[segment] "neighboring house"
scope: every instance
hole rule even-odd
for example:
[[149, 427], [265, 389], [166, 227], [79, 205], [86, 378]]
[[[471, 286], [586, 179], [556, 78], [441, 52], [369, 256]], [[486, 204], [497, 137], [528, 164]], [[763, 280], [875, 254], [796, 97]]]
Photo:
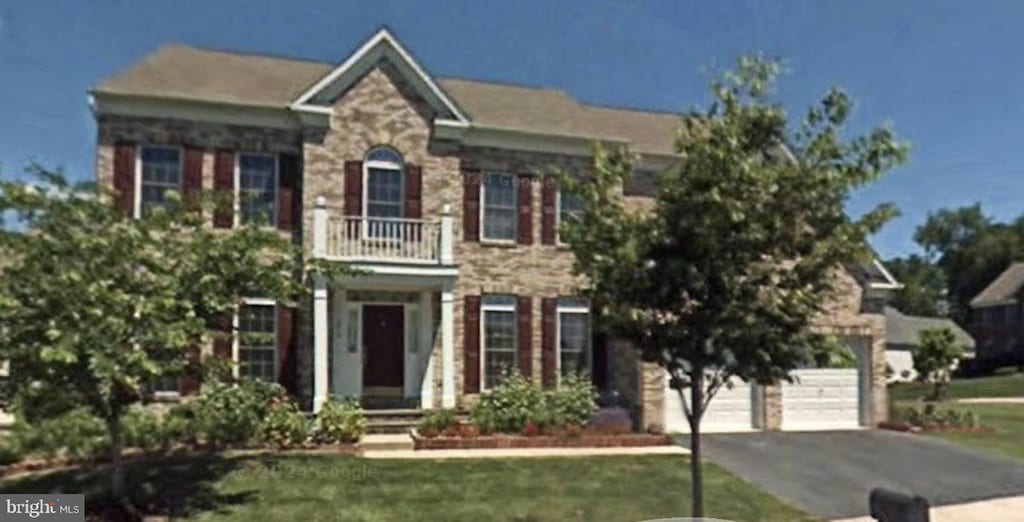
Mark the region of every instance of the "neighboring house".
[[973, 358], [975, 347], [975, 340], [953, 320], [946, 318], [923, 317], [906, 315], [894, 308], [887, 306], [885, 310], [886, 328], [886, 360], [891, 373], [889, 377], [889, 382], [914, 380], [918, 375], [913, 366], [913, 351], [918, 344], [920, 332], [931, 329], [946, 328], [952, 331], [957, 341], [965, 348], [965, 358]]
[[1001, 273], [970, 301], [971, 317], [969, 329], [976, 342], [977, 363], [990, 366], [1024, 363], [1024, 310], [1021, 299], [1024, 294], [1024, 263], [1013, 263]]
[[[358, 397], [370, 408], [463, 408], [499, 382], [501, 369], [510, 365], [550, 387], [566, 372], [585, 369], [602, 391], [619, 393], [639, 414], [641, 422], [681, 430], [679, 401], [659, 368], [640, 362], [624, 342], [593, 337], [589, 305], [575, 296], [580, 282], [571, 276], [572, 253], [558, 242], [558, 224], [578, 210], [574, 200], [561, 194], [549, 173], [556, 168], [584, 175], [592, 168], [590, 146], [596, 140], [612, 145], [627, 144], [641, 157], [639, 178], [623, 188], [629, 205], [638, 211], [649, 207], [653, 176], [679, 160], [672, 147], [680, 115], [582, 104], [563, 91], [430, 76], [387, 30], [381, 30], [339, 65], [169, 45], [91, 90], [98, 130], [97, 175], [100, 182], [118, 189], [123, 210], [138, 217], [163, 201], [164, 190], [216, 190], [235, 194], [240, 204], [234, 213], [213, 215], [213, 227], [231, 227], [269, 213], [271, 224], [301, 243], [309, 255], [364, 268], [369, 274], [343, 281], [314, 280], [312, 300], [293, 310], [256, 296], [239, 308], [239, 329], [271, 333], [278, 343], [256, 346], [222, 341], [205, 352], [236, 360], [239, 374], [280, 381], [315, 412], [329, 396]], [[717, 398], [708, 417], [710, 429], [827, 427], [869, 425], [886, 418], [884, 326], [879, 299], [895, 283], [879, 264], [837, 272], [841, 290], [817, 328], [843, 337], [858, 351], [858, 369], [801, 369], [801, 383], [756, 388], [740, 384]], [[182, 390], [170, 381], [164, 387], [168, 395]]]

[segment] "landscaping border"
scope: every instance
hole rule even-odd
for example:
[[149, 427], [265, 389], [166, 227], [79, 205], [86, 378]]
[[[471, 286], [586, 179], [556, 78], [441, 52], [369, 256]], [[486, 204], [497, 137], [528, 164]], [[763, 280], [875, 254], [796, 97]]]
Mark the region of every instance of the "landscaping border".
[[921, 426], [914, 425], [903, 422], [881, 422], [876, 426], [880, 429], [903, 432], [915, 433], [994, 433], [995, 429], [991, 427], [985, 426], [949, 425], [928, 424]]
[[492, 435], [475, 437], [424, 437], [414, 430], [410, 434], [413, 440], [414, 450], [486, 449], [539, 448], [592, 448], [615, 447], [642, 447], [672, 445], [674, 441], [666, 434], [651, 434], [643, 433], [614, 435], [592, 434], [583, 433], [573, 436], [543, 436]]

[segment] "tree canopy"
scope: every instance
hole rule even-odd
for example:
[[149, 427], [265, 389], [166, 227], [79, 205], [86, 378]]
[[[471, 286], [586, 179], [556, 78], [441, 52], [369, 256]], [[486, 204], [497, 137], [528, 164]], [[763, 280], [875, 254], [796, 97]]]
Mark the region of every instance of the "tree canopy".
[[788, 378], [790, 370], [813, 359], [815, 346], [827, 345], [825, 338], [812, 332], [811, 326], [833, 294], [836, 272], [846, 263], [871, 259], [866, 239], [896, 213], [890, 205], [881, 205], [854, 219], [843, 208], [852, 190], [874, 181], [905, 159], [907, 148], [884, 126], [848, 140], [842, 133], [851, 109], [850, 98], [838, 89], [831, 90], [792, 127], [784, 109], [770, 97], [781, 64], [758, 57], [742, 57], [736, 67], [711, 83], [711, 105], [683, 116], [676, 150], [684, 159], [660, 176], [651, 212], [630, 212], [619, 189], [635, 170], [635, 158], [626, 151], [595, 149], [593, 179], [581, 180], [563, 174], [563, 184], [583, 200], [583, 213], [562, 229], [562, 237], [575, 254], [574, 270], [590, 283], [585, 290], [611, 335], [631, 340], [645, 360], [656, 362], [670, 373], [672, 387], [681, 394], [693, 435], [694, 517], [701, 514], [699, 438], [701, 416], [717, 390], [735, 378], [767, 384]]

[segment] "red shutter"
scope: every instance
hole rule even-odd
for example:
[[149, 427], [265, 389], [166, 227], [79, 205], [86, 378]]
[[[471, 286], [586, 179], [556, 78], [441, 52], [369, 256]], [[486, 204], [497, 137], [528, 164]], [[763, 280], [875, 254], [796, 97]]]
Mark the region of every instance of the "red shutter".
[[463, 205], [463, 237], [465, 241], [479, 241], [480, 211], [480, 195], [481, 175], [480, 171], [474, 170], [465, 170], [463, 188], [464, 192]]
[[464, 314], [464, 393], [479, 393], [480, 389], [480, 322], [481, 296], [466, 296], [464, 301], [465, 305]]
[[532, 244], [533, 240], [532, 217], [532, 183], [530, 175], [521, 175], [517, 177], [518, 185], [518, 204], [517, 243], [527, 245]]
[[277, 342], [279, 366], [278, 371], [278, 381], [285, 389], [294, 394], [296, 390], [294, 374], [295, 360], [295, 348], [293, 330], [293, 322], [294, 310], [279, 304], [277, 308]]
[[532, 299], [528, 296], [517, 296], [517, 303], [516, 313], [517, 321], [517, 340], [518, 366], [521, 374], [529, 378], [532, 374]]
[[195, 393], [199, 388], [199, 382], [195, 375], [198, 370], [197, 366], [200, 356], [200, 349], [196, 346], [192, 346], [187, 349], [186, 354], [186, 361], [187, 361], [185, 373], [179, 380], [179, 394], [184, 395], [189, 395]]
[[422, 216], [422, 168], [417, 165], [407, 165], [405, 176], [405, 188], [404, 217], [410, 219], [420, 219]]
[[199, 210], [199, 197], [202, 190], [203, 164], [203, 149], [198, 147], [190, 146], [185, 146], [184, 151], [183, 190], [184, 201], [187, 207], [195, 211]]
[[541, 349], [542, 379], [543, 386], [548, 388], [553, 387], [557, 384], [557, 352], [556, 348], [557, 308], [557, 299], [546, 297], [541, 299], [542, 331], [542, 345]]
[[228, 361], [232, 360], [233, 350], [232, 322], [233, 314], [222, 314], [214, 319], [214, 326], [218, 335], [213, 339], [213, 354]]
[[346, 161], [344, 165], [344, 211], [347, 216], [362, 216], [363, 211], [362, 206], [362, 191], [363, 163], [360, 161]]
[[119, 143], [114, 146], [113, 171], [113, 179], [114, 189], [117, 193], [117, 204], [127, 217], [134, 216], [136, 175], [136, 157], [135, 146], [130, 143]]
[[300, 201], [298, 184], [300, 167], [298, 155], [288, 153], [279, 155], [278, 159], [279, 163], [277, 205], [277, 225], [279, 230], [288, 231], [294, 230], [299, 219]]
[[235, 153], [230, 150], [217, 150], [215, 154], [213, 187], [217, 198], [217, 206], [214, 213], [214, 226], [218, 228], [231, 228], [234, 223], [234, 213], [235, 165]]
[[542, 203], [541, 238], [542, 244], [549, 245], [554, 245], [556, 242], [557, 182], [556, 177], [546, 177], [542, 185]]

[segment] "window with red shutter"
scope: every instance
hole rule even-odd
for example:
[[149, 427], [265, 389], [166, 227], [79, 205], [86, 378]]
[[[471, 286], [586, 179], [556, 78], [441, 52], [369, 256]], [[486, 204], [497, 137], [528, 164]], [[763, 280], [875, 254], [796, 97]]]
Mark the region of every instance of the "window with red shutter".
[[518, 211], [517, 234], [517, 243], [527, 245], [532, 244], [533, 240], [532, 215], [532, 178], [528, 175], [520, 175], [517, 180], [518, 182]]
[[479, 393], [480, 389], [480, 326], [481, 296], [465, 296], [464, 303], [464, 393]]
[[298, 154], [287, 153], [279, 155], [279, 172], [277, 202], [277, 226], [280, 231], [293, 231], [300, 218], [300, 193], [299, 189], [300, 169], [300, 162]]
[[234, 224], [234, 217], [235, 165], [235, 153], [230, 150], [216, 150], [214, 161], [214, 172], [213, 187], [217, 200], [213, 218], [214, 226], [218, 228], [231, 228]]
[[557, 355], [556, 342], [557, 330], [557, 298], [546, 297], [541, 299], [542, 331], [541, 362], [542, 368], [542, 382], [545, 387], [554, 387], [557, 383]]
[[557, 178], [550, 176], [546, 177], [542, 185], [542, 206], [541, 229], [541, 242], [545, 245], [554, 245], [556, 242], [557, 229], [556, 231], [557, 193]]
[[363, 212], [362, 207], [362, 188], [363, 166], [362, 161], [346, 161], [344, 167], [344, 211], [347, 216], [362, 216]]
[[518, 296], [516, 306], [517, 334], [518, 365], [520, 373], [529, 378], [532, 374], [532, 299], [528, 296]]
[[465, 170], [463, 177], [463, 239], [466, 241], [479, 241], [480, 213], [480, 197], [481, 175], [480, 171], [476, 170]]
[[114, 188], [117, 192], [118, 204], [126, 216], [134, 216], [135, 212], [136, 168], [136, 151], [133, 143], [119, 143], [114, 146], [113, 171]]

